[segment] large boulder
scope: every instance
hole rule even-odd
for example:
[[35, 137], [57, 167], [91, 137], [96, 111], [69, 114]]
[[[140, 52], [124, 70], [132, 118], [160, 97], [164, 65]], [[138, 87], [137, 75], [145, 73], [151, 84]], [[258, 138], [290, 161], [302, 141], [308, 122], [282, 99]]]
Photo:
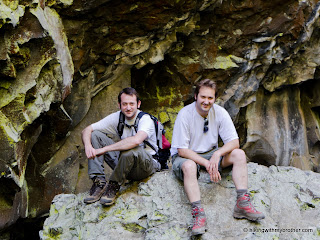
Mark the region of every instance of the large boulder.
[[[98, 202], [90, 205], [83, 204], [83, 200], [87, 193], [75, 194], [61, 194], [56, 196], [52, 203], [49, 216], [46, 220], [40, 235], [41, 239], [115, 239], [190, 239], [191, 233], [190, 225], [192, 225], [191, 208], [183, 188], [183, 184], [173, 175], [172, 171], [159, 172], [142, 182], [134, 182], [121, 187], [119, 195], [114, 205], [110, 207], [102, 207]], [[207, 173], [203, 171], [199, 180], [203, 203], [207, 216], [208, 231], [200, 239], [319, 239], [320, 233], [320, 174], [309, 171], [305, 171], [292, 167], [279, 167], [275, 166], [267, 167], [253, 163], [248, 163], [249, 189], [253, 202], [257, 209], [265, 213], [266, 218], [256, 223], [244, 219], [240, 220], [234, 219], [232, 215], [236, 197], [235, 187], [232, 180], [232, 171], [224, 170], [222, 182], [216, 184], [212, 183]]]

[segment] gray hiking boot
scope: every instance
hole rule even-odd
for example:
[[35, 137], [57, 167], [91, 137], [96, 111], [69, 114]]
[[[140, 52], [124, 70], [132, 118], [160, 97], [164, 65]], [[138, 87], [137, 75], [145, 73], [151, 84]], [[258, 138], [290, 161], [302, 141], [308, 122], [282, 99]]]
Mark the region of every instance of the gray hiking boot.
[[116, 182], [112, 181], [108, 181], [110, 182], [108, 183], [105, 191], [103, 195], [100, 200], [100, 203], [103, 205], [108, 206], [113, 204], [115, 200], [117, 194], [120, 188], [120, 185]]
[[89, 195], [84, 199], [84, 203], [93, 203], [99, 200], [101, 200], [100, 199], [106, 188], [106, 181], [104, 177], [95, 177], [91, 180], [93, 180], [93, 184], [90, 190]]
[[255, 209], [251, 202], [250, 197], [248, 193], [244, 194], [238, 198], [236, 204], [234, 208], [234, 212], [233, 214], [234, 218], [236, 218], [240, 219], [245, 218], [252, 221], [257, 221], [265, 218], [264, 214], [260, 212]]
[[192, 231], [192, 235], [197, 235], [204, 234], [206, 230], [206, 216], [203, 208], [199, 208], [197, 207], [192, 209], [193, 223]]

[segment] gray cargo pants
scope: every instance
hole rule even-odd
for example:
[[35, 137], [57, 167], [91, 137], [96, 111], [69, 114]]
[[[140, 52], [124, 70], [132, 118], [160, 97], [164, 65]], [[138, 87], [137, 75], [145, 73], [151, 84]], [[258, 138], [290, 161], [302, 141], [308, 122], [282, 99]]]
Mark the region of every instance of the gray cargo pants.
[[[113, 169], [113, 173], [111, 175], [109, 180], [119, 182], [117, 183], [122, 184], [126, 179], [131, 180], [141, 180], [151, 175], [155, 172], [160, 170], [160, 165], [150, 154], [145, 151], [143, 147], [139, 146], [130, 150], [122, 151], [118, 151], [108, 152], [103, 155], [96, 157], [93, 159], [88, 159], [88, 173], [90, 178], [97, 176], [105, 176], [104, 169], [104, 161]], [[93, 147], [97, 149], [114, 143], [115, 142], [105, 134], [99, 131], [93, 131], [91, 135], [91, 142]]]

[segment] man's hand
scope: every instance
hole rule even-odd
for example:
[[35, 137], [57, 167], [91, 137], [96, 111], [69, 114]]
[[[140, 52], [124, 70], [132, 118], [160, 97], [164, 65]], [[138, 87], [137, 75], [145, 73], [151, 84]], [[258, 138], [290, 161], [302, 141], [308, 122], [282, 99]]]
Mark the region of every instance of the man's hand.
[[206, 165], [206, 169], [210, 175], [211, 182], [212, 181], [216, 183], [220, 181], [221, 181], [221, 176], [218, 170], [219, 164], [219, 163], [221, 156], [217, 150], [216, 152], [214, 152], [209, 162], [210, 163]]
[[97, 156], [103, 155], [105, 153], [104, 148], [102, 148], [96, 149], [91, 146], [87, 147], [85, 147], [85, 152], [88, 159], [92, 159], [96, 157]]
[[96, 157], [98, 155], [96, 151], [97, 150], [92, 147], [93, 146], [88, 146], [86, 147], [85, 148], [85, 152], [88, 159], [92, 159]]

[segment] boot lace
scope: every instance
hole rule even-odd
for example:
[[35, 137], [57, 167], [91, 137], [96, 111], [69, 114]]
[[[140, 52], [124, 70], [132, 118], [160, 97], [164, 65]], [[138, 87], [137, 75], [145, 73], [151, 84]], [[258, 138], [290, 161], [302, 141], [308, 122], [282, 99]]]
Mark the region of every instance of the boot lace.
[[120, 187], [118, 183], [114, 182], [111, 182], [111, 180], [107, 186], [107, 190], [106, 188], [105, 194], [109, 197], [111, 197], [115, 196], [118, 191], [119, 191]]
[[106, 181], [104, 179], [96, 177], [93, 181], [93, 184], [90, 190], [90, 195], [92, 195], [99, 189], [97, 188], [103, 189], [104, 185], [105, 187]]
[[204, 212], [202, 208], [195, 208], [192, 210], [193, 220], [193, 228], [202, 227], [205, 225], [206, 218]]
[[258, 212], [252, 204], [250, 197], [248, 193], [244, 194], [243, 196], [238, 199], [237, 204], [238, 208], [246, 209], [247, 210], [253, 212], [258, 213]]

